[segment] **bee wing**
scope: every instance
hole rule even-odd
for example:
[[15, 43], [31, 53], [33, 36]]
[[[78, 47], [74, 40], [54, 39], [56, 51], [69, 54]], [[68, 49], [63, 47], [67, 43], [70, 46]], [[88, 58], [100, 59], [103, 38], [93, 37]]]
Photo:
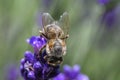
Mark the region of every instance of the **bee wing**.
[[59, 24], [62, 29], [63, 30], [65, 35], [68, 35], [69, 27], [69, 17], [67, 12], [64, 12], [63, 15], [60, 16]]
[[42, 25], [45, 31], [45, 26], [54, 22], [54, 20], [49, 13], [43, 13], [42, 18]]

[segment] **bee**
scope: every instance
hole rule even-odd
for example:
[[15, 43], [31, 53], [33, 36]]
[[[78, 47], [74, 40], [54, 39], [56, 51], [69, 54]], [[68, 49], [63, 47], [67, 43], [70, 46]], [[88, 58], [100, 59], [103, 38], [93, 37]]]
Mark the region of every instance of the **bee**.
[[69, 23], [69, 17], [67, 12], [65, 12], [59, 17], [61, 18], [57, 21], [54, 20], [49, 13], [43, 13], [42, 16], [42, 29], [43, 30], [39, 31], [42, 36], [46, 38], [47, 42], [47, 43], [41, 50], [40, 48], [39, 54], [41, 55], [44, 48], [46, 51], [46, 56], [45, 54], [44, 58], [49, 65], [55, 66], [62, 63], [63, 61], [63, 57], [66, 53], [66, 39], [70, 36], [68, 35]]

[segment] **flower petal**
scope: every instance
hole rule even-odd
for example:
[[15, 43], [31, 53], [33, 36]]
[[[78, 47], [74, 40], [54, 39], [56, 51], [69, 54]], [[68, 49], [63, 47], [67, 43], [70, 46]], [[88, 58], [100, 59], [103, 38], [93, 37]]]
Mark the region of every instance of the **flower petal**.
[[83, 74], [80, 74], [78, 75], [76, 80], [89, 80], [88, 76], [87, 76]]

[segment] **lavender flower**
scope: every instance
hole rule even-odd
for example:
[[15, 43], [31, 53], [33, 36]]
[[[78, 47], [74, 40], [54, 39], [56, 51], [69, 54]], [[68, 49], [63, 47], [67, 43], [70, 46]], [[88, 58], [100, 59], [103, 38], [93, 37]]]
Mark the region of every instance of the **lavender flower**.
[[32, 36], [31, 38], [27, 39], [27, 42], [33, 47], [34, 51], [34, 53], [30, 52], [32, 51], [27, 51], [24, 53], [24, 57], [25, 58], [21, 59], [21, 62], [20, 69], [22, 77], [26, 80], [47, 80], [53, 77], [54, 77], [59, 74], [59, 65], [57, 66], [52, 66], [48, 64], [47, 63], [43, 58], [46, 54], [46, 50], [44, 50], [41, 54], [40, 56], [39, 51], [46, 43], [45, 37], [44, 39], [42, 36]]
[[119, 3], [115, 0], [98, 0], [99, 4], [102, 4], [104, 9], [106, 10], [103, 12], [101, 22], [103, 23], [108, 27], [110, 27], [114, 25], [116, 21], [116, 16], [117, 16], [115, 11], [116, 9], [117, 3]]
[[59, 69], [60, 65], [54, 66], [52, 66], [48, 64], [47, 63], [44, 59], [43, 57], [46, 55], [46, 50], [42, 50], [44, 51], [40, 54], [39, 55], [39, 51], [46, 43], [47, 42], [46, 39], [41, 36], [32, 36], [31, 38], [27, 39], [27, 42], [33, 47], [34, 51], [34, 53], [33, 53], [30, 51], [26, 51], [24, 54], [24, 58], [21, 59], [21, 63], [20, 68], [21, 74], [24, 79], [25, 80], [48, 80], [53, 78], [53, 80], [89, 80], [89, 78], [85, 75], [81, 73], [80, 72], [80, 67], [77, 65], [73, 66], [73, 68], [67, 65], [64, 66], [64, 72], [62, 73], [60, 73]]
[[51, 5], [52, 4], [53, 0], [43, 0], [43, 3], [46, 8], [49, 8]]
[[9, 68], [7, 70], [7, 74], [5, 75], [7, 75], [5, 80], [18, 80], [19, 75], [18, 72], [18, 71], [15, 65], [11, 65], [13, 66], [9, 66]]
[[104, 5], [108, 4], [111, 0], [98, 0], [98, 3], [102, 5]]
[[32, 37], [26, 40], [28, 44], [30, 44], [33, 48], [35, 53], [38, 53], [40, 48], [41, 48], [45, 45], [47, 41], [45, 40], [46, 39], [40, 36], [32, 36]]
[[110, 10], [112, 11], [107, 11], [103, 14], [102, 19], [102, 20], [106, 25], [106, 26], [110, 27], [114, 25], [116, 20], [116, 15], [115, 10]]
[[59, 74], [58, 76], [53, 79], [54, 80], [89, 80], [88, 76], [84, 75], [85, 74], [80, 73], [80, 69], [79, 65], [74, 65], [73, 68], [67, 65], [66, 65], [63, 67], [64, 71], [64, 72]]

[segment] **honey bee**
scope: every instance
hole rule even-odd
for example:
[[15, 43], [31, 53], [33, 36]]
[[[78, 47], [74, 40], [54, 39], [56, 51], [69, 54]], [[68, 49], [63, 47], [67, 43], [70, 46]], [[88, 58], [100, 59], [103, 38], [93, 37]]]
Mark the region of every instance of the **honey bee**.
[[45, 49], [46, 51], [46, 56], [45, 54], [44, 58], [49, 65], [55, 66], [62, 63], [63, 61], [63, 57], [66, 53], [66, 39], [70, 36], [68, 35], [69, 23], [69, 17], [67, 12], [65, 12], [59, 17], [61, 18], [57, 21], [54, 20], [49, 13], [43, 13], [42, 16], [42, 30], [40, 32], [41, 35], [46, 38], [47, 42], [47, 44], [40, 50], [39, 54], [42, 54], [42, 50]]

